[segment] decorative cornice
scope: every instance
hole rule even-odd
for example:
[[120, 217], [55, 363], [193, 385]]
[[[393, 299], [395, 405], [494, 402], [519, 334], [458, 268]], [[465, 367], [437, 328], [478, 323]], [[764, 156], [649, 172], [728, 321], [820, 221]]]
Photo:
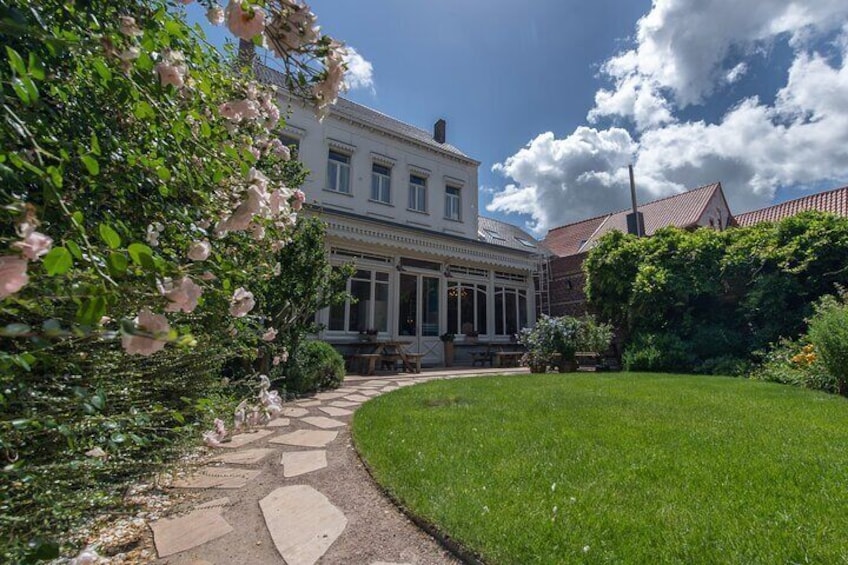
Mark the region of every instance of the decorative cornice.
[[353, 154], [356, 150], [356, 146], [342, 141], [327, 137], [326, 141], [329, 147], [336, 149], [349, 154]]
[[408, 165], [409, 170], [412, 174], [426, 178], [428, 178], [431, 174], [431, 170], [413, 165]]
[[292, 125], [293, 124], [286, 123], [284, 127], [282, 128], [282, 132], [289, 134], [296, 137], [301, 138], [305, 137], [307, 133], [307, 129]]
[[443, 180], [446, 185], [454, 186], [460, 188], [464, 187], [466, 183], [464, 180], [454, 177], [448, 175], [444, 175]]
[[371, 152], [371, 158], [373, 162], [382, 165], [389, 167], [394, 167], [397, 161], [396, 159], [374, 152]]

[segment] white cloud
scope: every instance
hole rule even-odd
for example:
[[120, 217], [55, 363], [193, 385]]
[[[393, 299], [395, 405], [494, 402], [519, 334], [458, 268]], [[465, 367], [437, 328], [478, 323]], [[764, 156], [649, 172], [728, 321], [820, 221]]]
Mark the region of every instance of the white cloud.
[[615, 128], [600, 131], [579, 126], [572, 135], [560, 140], [549, 133], [543, 134], [494, 169], [516, 181], [494, 196], [488, 209], [529, 214], [534, 219], [530, 227], [541, 234], [548, 228], [627, 206], [627, 185], [626, 165], [633, 154], [640, 200], [644, 201], [720, 180], [733, 210], [737, 213], [769, 204], [778, 186], [793, 186], [848, 179], [848, 25], [842, 36], [840, 64], [833, 64], [821, 54], [797, 51], [784, 87], [777, 93], [774, 105], [765, 105], [756, 98], [743, 99], [714, 124], [702, 121], [668, 123], [644, 131], [638, 140], [632, 139], [626, 130]]
[[741, 62], [728, 71], [725, 76], [725, 79], [728, 84], [732, 84], [736, 82], [742, 78], [746, 74], [748, 70], [748, 66], [745, 62]]
[[363, 57], [352, 46], [346, 46], [347, 55], [345, 57], [345, 61], [348, 67], [344, 81], [347, 89], [357, 89], [361, 88], [370, 90], [372, 94], [376, 92], [373, 76], [373, 65]]
[[[753, 2], [734, 0], [656, 0], [650, 12], [637, 22], [636, 47], [610, 58], [602, 67], [602, 73], [613, 82], [614, 89], [599, 91], [595, 107], [589, 115], [591, 121], [607, 114], [634, 117], [640, 130], [670, 121], [656, 118], [656, 112], [668, 107], [659, 101], [665, 97], [680, 108], [700, 102], [714, 90], [719, 76], [729, 77], [732, 70], [721, 68], [731, 51], [751, 52], [764, 42], [768, 42], [783, 34], [789, 34], [793, 45], [801, 47], [807, 39], [825, 31], [837, 29], [848, 16], [848, 3], [843, 0], [757, 0]], [[650, 110], [647, 115], [654, 119], [645, 119], [646, 105]]]

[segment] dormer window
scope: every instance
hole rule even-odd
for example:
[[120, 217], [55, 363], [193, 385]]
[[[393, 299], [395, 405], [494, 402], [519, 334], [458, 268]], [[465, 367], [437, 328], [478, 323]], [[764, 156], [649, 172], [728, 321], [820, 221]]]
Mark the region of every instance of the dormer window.
[[328, 164], [327, 187], [328, 190], [347, 194], [351, 194], [351, 179], [350, 170], [351, 156], [330, 149], [328, 157]]
[[372, 163], [371, 200], [382, 203], [391, 204], [391, 168], [382, 164]]

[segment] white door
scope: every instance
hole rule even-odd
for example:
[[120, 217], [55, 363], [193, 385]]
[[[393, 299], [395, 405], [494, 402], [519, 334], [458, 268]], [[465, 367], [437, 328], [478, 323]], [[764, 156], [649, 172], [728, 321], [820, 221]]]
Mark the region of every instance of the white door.
[[410, 352], [423, 353], [422, 364], [440, 364], [442, 360], [442, 347], [439, 339], [440, 297], [440, 278], [419, 274], [401, 273], [400, 277], [398, 299], [398, 333], [400, 340], [407, 340], [413, 342], [409, 347]]

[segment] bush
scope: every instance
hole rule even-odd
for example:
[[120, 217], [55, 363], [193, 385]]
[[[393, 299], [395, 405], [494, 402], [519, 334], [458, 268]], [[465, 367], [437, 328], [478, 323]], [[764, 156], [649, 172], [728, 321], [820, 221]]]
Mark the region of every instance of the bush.
[[826, 297], [815, 307], [815, 313], [809, 321], [808, 337], [818, 356], [822, 365], [836, 382], [839, 394], [844, 395], [848, 394], [848, 304], [833, 297]]
[[298, 393], [314, 392], [323, 389], [338, 388], [341, 384], [345, 375], [344, 361], [341, 355], [328, 343], [321, 341], [305, 341], [299, 345], [292, 363], [289, 364], [291, 373], [286, 378], [287, 392]]
[[837, 380], [825, 369], [820, 358], [815, 352], [815, 346], [802, 342], [786, 340], [782, 340], [771, 348], [764, 358], [762, 364], [749, 375], [751, 379], [796, 386], [833, 393], [838, 390]]
[[747, 374], [751, 367], [750, 363], [745, 359], [730, 355], [722, 355], [720, 356], [712, 357], [705, 360], [695, 367], [695, 372], [700, 374], [732, 376], [743, 376]]
[[642, 334], [635, 337], [622, 356], [622, 362], [626, 371], [643, 371], [678, 372], [692, 366], [692, 357], [685, 343], [675, 335], [666, 333], [667, 334]]
[[585, 352], [603, 353], [609, 348], [613, 333], [611, 325], [597, 322], [593, 316], [587, 316], [580, 321], [577, 337], [577, 350]]

